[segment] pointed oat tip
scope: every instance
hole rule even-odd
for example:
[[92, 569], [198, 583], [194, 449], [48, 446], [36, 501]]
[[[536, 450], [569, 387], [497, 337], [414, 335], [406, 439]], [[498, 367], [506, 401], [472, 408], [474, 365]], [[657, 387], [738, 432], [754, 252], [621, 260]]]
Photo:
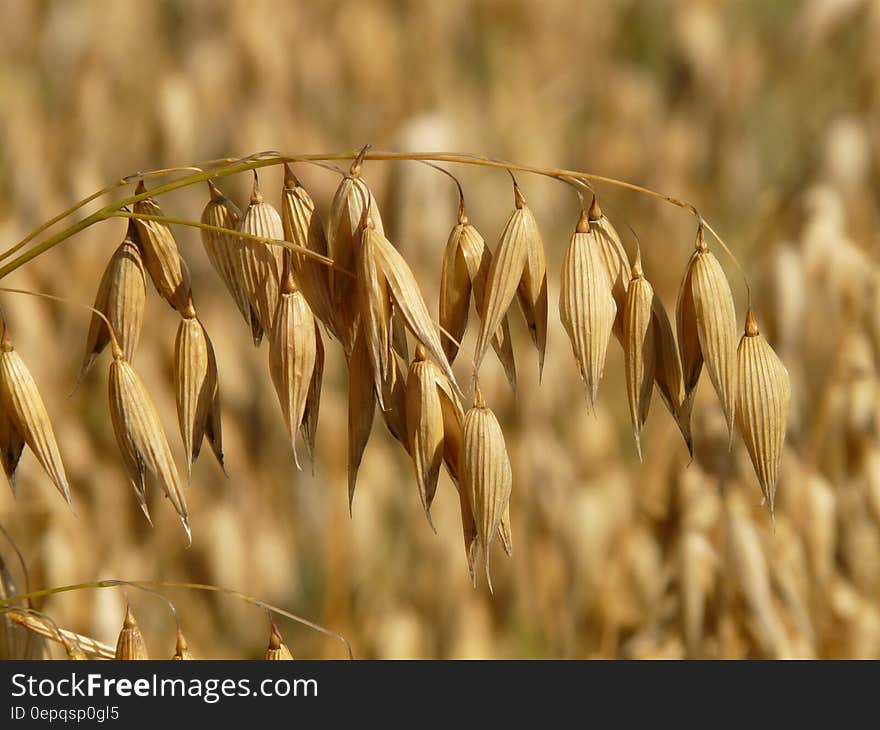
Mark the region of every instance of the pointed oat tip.
[[209, 188], [210, 195], [212, 201], [220, 201], [226, 199], [222, 192], [215, 184], [212, 179], [211, 181], [210, 179], [206, 181]]
[[123, 629], [132, 629], [137, 628], [138, 624], [132, 612], [130, 603], [126, 603], [126, 612], [123, 623]]
[[594, 194], [592, 198], [591, 204], [588, 215], [590, 221], [596, 221], [600, 220], [603, 216], [603, 212], [600, 206], [597, 196]]
[[270, 621], [270, 636], [268, 646], [269, 650], [276, 650], [280, 648], [283, 642], [283, 639], [277, 626], [274, 621]]
[[515, 178], [513, 182], [514, 188], [515, 207], [518, 209], [522, 209], [526, 204], [524, 196]]
[[260, 189], [258, 173], [255, 169], [253, 172], [254, 180], [250, 200], [250, 205], [260, 205], [263, 201], [263, 197]]
[[289, 163], [284, 163], [284, 188], [293, 188], [300, 187], [300, 184]]
[[581, 209], [579, 218], [576, 227], [576, 233], [589, 233], [590, 229], [590, 222], [588, 214], [584, 209]]
[[141, 195], [147, 191], [143, 177], [138, 182], [135, 192], [136, 195]]
[[745, 326], [745, 335], [751, 337], [757, 336], [759, 332], [756, 319], [750, 307], [747, 311]]
[[485, 558], [484, 562], [485, 564], [485, 573], [490, 594], [494, 595], [490, 572], [490, 556], [488, 547], [484, 550]]

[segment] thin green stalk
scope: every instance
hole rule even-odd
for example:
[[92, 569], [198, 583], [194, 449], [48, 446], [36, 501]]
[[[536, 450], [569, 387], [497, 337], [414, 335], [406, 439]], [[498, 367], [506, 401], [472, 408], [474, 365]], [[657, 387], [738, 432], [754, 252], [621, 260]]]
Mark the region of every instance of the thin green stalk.
[[20, 601], [31, 601], [35, 599], [79, 590], [113, 588], [128, 585], [148, 590], [153, 589], [181, 589], [207, 591], [228, 595], [306, 626], [316, 631], [341, 642], [345, 647], [350, 660], [354, 658], [351, 646], [345, 637], [310, 620], [286, 610], [270, 604], [236, 590], [208, 584], [158, 581], [129, 581], [117, 579], [108, 579], [99, 581], [74, 584], [38, 590], [5, 598], [0, 600], [0, 609]]

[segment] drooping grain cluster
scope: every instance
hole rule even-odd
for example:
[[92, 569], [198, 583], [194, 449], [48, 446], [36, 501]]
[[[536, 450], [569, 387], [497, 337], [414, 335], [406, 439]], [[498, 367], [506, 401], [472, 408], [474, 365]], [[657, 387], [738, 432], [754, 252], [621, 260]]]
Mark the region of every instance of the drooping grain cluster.
[[[513, 180], [514, 206], [493, 253], [467, 217], [460, 186], [460, 207], [442, 258], [438, 320], [433, 317], [413, 271], [387, 235], [376, 199], [363, 177], [361, 156], [343, 176], [331, 202], [326, 230], [312, 198], [285, 162], [279, 212], [262, 194], [255, 169], [251, 198], [243, 213], [212, 181], [200, 224], [205, 251], [250, 330], [255, 345], [268, 341], [268, 366], [297, 468], [301, 466], [296, 441], [301, 437], [313, 459], [324, 367], [324, 335], [339, 342], [348, 368], [348, 497], [351, 510], [360, 466], [377, 408], [387, 427], [412, 460], [419, 498], [429, 522], [442, 464], [459, 491], [466, 555], [472, 577], [477, 553], [482, 552], [488, 580], [490, 549], [496, 534], [511, 552], [510, 500], [514, 479], [501, 426], [477, 389], [471, 410], [451, 364], [459, 358], [473, 300], [479, 321], [471, 375], [473, 385], [490, 344], [495, 351], [515, 392], [517, 376], [508, 315], [516, 298], [543, 371], [548, 329], [547, 260], [538, 223], [517, 181]], [[638, 255], [632, 264], [620, 238], [595, 197], [582, 208], [562, 263], [559, 313], [591, 405], [595, 405], [613, 332], [624, 353], [626, 390], [637, 452], [642, 455], [641, 437], [656, 386], [692, 454], [691, 413], [703, 364], [724, 410], [731, 445], [734, 425], [738, 425], [772, 513], [785, 426], [789, 387], [786, 369], [760, 335], [751, 313], [738, 352], [736, 315], [730, 285], [698, 226], [695, 249], [686, 267], [676, 306], [676, 335]], [[111, 421], [139, 505], [149, 520], [145, 475], [152, 474], [190, 533], [185, 489], [153, 401], [132, 365], [143, 320], [146, 275], [180, 318], [174, 349], [174, 380], [179, 426], [189, 475], [205, 439], [223, 468], [220, 379], [212, 342], [197, 314], [187, 267], [168, 223], [141, 180], [138, 184], [128, 233], [110, 260], [97, 292], [80, 379], [109, 342], [112, 348], [109, 382]], [[49, 420], [32, 380], [6, 337], [0, 357], [0, 432], [4, 467], [11, 477], [24, 443], [30, 446], [65, 498], [70, 496]]]

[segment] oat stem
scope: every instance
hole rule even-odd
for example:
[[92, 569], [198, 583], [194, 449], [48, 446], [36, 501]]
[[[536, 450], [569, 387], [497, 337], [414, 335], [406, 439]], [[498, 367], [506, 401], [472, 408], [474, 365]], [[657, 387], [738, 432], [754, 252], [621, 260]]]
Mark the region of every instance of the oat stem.
[[285, 156], [276, 151], [261, 152], [231, 161], [227, 158], [174, 168], [135, 173], [108, 187], [89, 196], [44, 224], [9, 249], [0, 254], [0, 262], [18, 251], [51, 226], [69, 216], [105, 193], [130, 182], [186, 170], [198, 171], [158, 186], [143, 193], [130, 196], [106, 206], [37, 245], [0, 268], [0, 279], [80, 231], [117, 214], [125, 207], [139, 201], [198, 183], [247, 171], [286, 163], [305, 162], [324, 162], [337, 160], [374, 161], [430, 161], [474, 165], [540, 175], [556, 179], [571, 178], [611, 185], [656, 198], [692, 213], [730, 256], [742, 272], [741, 267], [721, 238], [703, 218], [693, 204], [646, 187], [611, 177], [580, 171], [517, 164], [469, 153], [431, 152], [396, 152], [371, 150], [367, 147], [356, 151]]
[[0, 609], [20, 601], [28, 601], [53, 595], [87, 589], [115, 588], [127, 585], [147, 590], [164, 588], [169, 589], [181, 589], [207, 591], [228, 595], [306, 626], [316, 631], [341, 642], [345, 647], [350, 660], [354, 658], [351, 646], [346, 638], [335, 632], [294, 613], [267, 603], [239, 591], [209, 584], [156, 581], [129, 581], [117, 579], [107, 579], [105, 580], [74, 584], [38, 590], [5, 598], [0, 600]]

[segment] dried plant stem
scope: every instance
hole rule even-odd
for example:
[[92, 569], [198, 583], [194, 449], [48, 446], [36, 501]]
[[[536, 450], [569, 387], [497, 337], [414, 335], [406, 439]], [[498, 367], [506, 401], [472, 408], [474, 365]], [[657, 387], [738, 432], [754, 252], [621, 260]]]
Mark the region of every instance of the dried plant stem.
[[547, 168], [512, 163], [474, 154], [441, 152], [392, 152], [361, 149], [357, 151], [286, 156], [275, 151], [263, 152], [231, 161], [227, 159], [215, 160], [179, 167], [133, 174], [119, 182], [87, 197], [33, 231], [15, 245], [0, 254], [1, 262], [24, 247], [41, 233], [104, 194], [130, 182], [186, 170], [199, 170], [156, 187], [143, 193], [130, 196], [104, 207], [38, 244], [0, 268], [0, 279], [45, 252], [93, 224], [114, 216], [133, 203], [202, 182], [260, 168], [295, 162], [324, 162], [337, 160], [406, 161], [447, 162], [480, 166], [541, 175], [562, 181], [566, 178], [611, 185], [656, 198], [692, 213], [703, 227], [713, 236], [732, 259], [742, 273], [742, 268], [721, 238], [699, 213], [693, 204], [637, 184], [602, 175], [558, 168]]
[[121, 586], [130, 586], [146, 590], [165, 589], [179, 589], [208, 591], [228, 595], [265, 610], [299, 623], [340, 642], [344, 645], [350, 659], [354, 658], [353, 651], [349, 642], [345, 637], [333, 631], [294, 613], [270, 604], [236, 590], [208, 584], [158, 581], [131, 581], [116, 579], [105, 580], [61, 586], [39, 590], [0, 599], [0, 609], [21, 601], [28, 601], [53, 595], [81, 590], [109, 588], [117, 588]]

